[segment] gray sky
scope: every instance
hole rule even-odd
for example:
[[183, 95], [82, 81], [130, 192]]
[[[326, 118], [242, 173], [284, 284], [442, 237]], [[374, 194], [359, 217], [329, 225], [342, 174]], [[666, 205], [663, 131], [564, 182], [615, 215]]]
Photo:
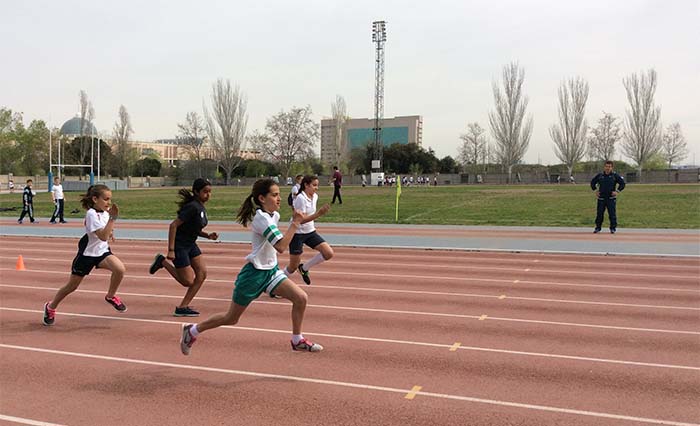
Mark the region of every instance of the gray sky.
[[488, 111], [493, 108], [492, 81], [500, 77], [503, 65], [517, 60], [526, 72], [524, 90], [531, 100], [528, 110], [534, 117], [535, 126], [526, 162], [557, 163], [547, 128], [557, 120], [556, 91], [563, 79], [581, 75], [591, 85], [586, 117], [594, 126], [604, 110], [622, 118], [627, 104], [622, 77], [654, 67], [659, 75], [656, 103], [661, 106], [664, 126], [679, 121], [691, 152], [685, 163], [700, 160], [700, 0], [647, 1], [637, 0], [539, 1], [423, 1], [418, 4], [402, 1], [270, 1], [248, 2], [214, 1], [146, 1], [92, 2], [39, 0], [3, 3], [0, 24], [3, 60], [0, 66], [0, 105], [23, 112], [26, 120], [42, 118], [57, 127], [78, 112], [78, 92], [85, 89], [96, 110], [96, 125], [100, 131], [111, 132], [121, 103], [128, 108], [137, 140], [173, 138], [188, 111], [200, 111], [215, 79], [228, 78], [248, 95], [249, 132], [263, 128], [267, 118], [283, 109], [310, 104], [317, 120], [329, 116], [336, 93], [345, 97], [350, 115], [359, 118], [373, 115], [374, 49], [371, 40], [371, 22], [387, 20], [385, 116], [422, 115], [424, 120], [424, 147], [432, 147], [438, 156], [455, 155], [467, 123], [476, 121], [488, 129]]

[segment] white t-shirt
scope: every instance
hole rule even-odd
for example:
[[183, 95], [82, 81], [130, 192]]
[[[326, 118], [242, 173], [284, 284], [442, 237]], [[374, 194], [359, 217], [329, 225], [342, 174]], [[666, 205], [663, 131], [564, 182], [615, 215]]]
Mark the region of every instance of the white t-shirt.
[[294, 184], [291, 189], [291, 191], [293, 199], [295, 199], [299, 193], [300, 189], [300, 184]]
[[[307, 194], [303, 191], [301, 191], [294, 201], [293, 205], [294, 209], [300, 211], [306, 216], [314, 214], [316, 211], [317, 202], [318, 198], [318, 194], [315, 193], [312, 198], [309, 198]], [[315, 231], [315, 225], [313, 220], [300, 225], [295, 232], [298, 234], [306, 234]]]
[[95, 232], [106, 227], [109, 220], [109, 211], [97, 212], [95, 209], [91, 208], [87, 211], [84, 222], [86, 234], [88, 235], [88, 243], [83, 253], [83, 256], [98, 257], [110, 250], [108, 242], [100, 239]]
[[246, 256], [246, 260], [251, 263], [256, 269], [269, 270], [277, 265], [277, 252], [273, 245], [284, 237], [277, 226], [280, 216], [278, 212], [275, 212], [271, 215], [259, 208], [256, 212], [252, 222], [252, 252]]
[[64, 197], [63, 189], [61, 184], [57, 184], [59, 185], [53, 185], [52, 190], [53, 196], [55, 201], [56, 200], [63, 199]]

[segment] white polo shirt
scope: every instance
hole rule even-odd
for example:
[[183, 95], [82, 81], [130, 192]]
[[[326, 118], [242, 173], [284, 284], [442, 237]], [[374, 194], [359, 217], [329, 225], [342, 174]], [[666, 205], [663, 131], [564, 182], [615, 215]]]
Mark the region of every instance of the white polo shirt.
[[[317, 202], [318, 198], [318, 194], [314, 194], [311, 199], [304, 191], [300, 191], [294, 201], [293, 205], [294, 209], [300, 211], [306, 216], [314, 214], [316, 211]], [[300, 225], [295, 232], [298, 234], [307, 234], [315, 231], [315, 225], [313, 220]]]
[[64, 195], [63, 188], [61, 184], [57, 184], [59, 185], [53, 185], [52, 190], [54, 200], [57, 200], [64, 199]]
[[83, 253], [83, 256], [98, 257], [110, 250], [108, 242], [102, 240], [96, 235], [96, 231], [103, 229], [107, 226], [109, 219], [109, 211], [97, 212], [95, 209], [91, 208], [87, 211], [84, 222], [86, 234], [88, 235], [88, 243]]
[[256, 212], [252, 222], [252, 252], [246, 256], [246, 260], [251, 263], [256, 269], [267, 270], [273, 269], [277, 264], [277, 252], [273, 245], [283, 238], [283, 236], [277, 225], [280, 217], [278, 212], [275, 212], [271, 215], [259, 208]]

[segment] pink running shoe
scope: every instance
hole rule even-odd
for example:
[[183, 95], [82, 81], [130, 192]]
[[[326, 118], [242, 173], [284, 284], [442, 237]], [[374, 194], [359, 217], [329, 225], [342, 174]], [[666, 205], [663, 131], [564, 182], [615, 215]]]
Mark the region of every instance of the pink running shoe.
[[43, 324], [47, 326], [50, 326], [54, 324], [55, 320], [55, 310], [50, 308], [49, 307], [50, 302], [46, 302], [44, 306]]
[[182, 331], [180, 340], [180, 344], [181, 350], [184, 355], [189, 355], [192, 346], [197, 339], [189, 332], [193, 324], [188, 324], [186, 323], [182, 325]]
[[121, 312], [125, 312], [128, 310], [127, 309], [126, 305], [122, 302], [118, 296], [115, 296], [111, 298], [105, 296], [105, 301], [113, 306], [117, 311]]
[[293, 350], [296, 351], [321, 352], [324, 349], [321, 345], [314, 343], [306, 339], [302, 339], [295, 345], [292, 340], [290, 342]]

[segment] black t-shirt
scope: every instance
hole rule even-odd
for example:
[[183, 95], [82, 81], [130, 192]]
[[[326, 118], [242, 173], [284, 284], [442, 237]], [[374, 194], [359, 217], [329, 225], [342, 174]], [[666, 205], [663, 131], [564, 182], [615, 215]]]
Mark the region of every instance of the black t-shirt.
[[188, 246], [194, 244], [203, 228], [207, 226], [208, 222], [205, 208], [198, 200], [194, 200], [184, 205], [178, 214], [178, 219], [184, 222], [177, 228], [175, 239], [175, 244], [179, 246]]

